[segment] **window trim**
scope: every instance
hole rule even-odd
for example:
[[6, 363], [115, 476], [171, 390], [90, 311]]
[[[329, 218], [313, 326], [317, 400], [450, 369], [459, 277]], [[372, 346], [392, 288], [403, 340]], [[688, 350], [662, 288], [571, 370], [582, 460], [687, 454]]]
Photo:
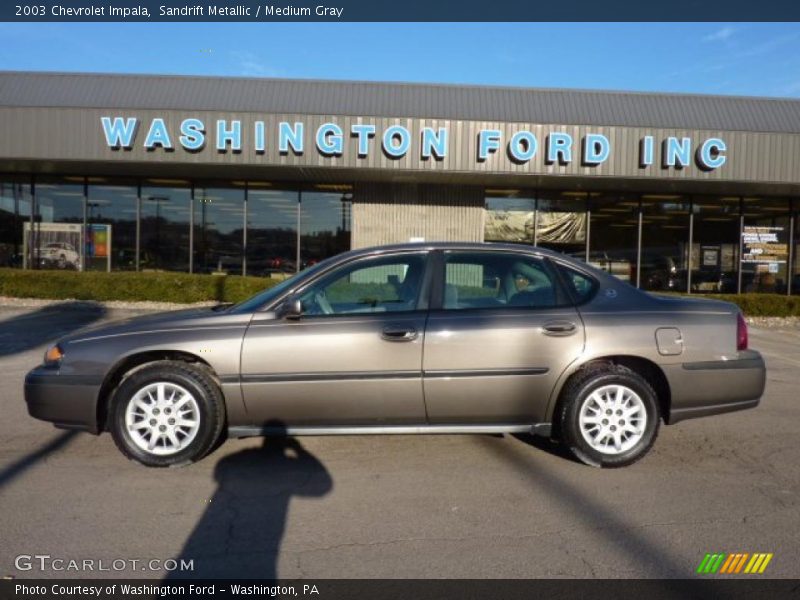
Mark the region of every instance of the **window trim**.
[[[576, 307], [575, 300], [561, 277], [559, 271], [548, 256], [532, 251], [517, 251], [509, 249], [488, 248], [484, 249], [454, 248], [455, 249], [436, 250], [437, 258], [433, 261], [434, 271], [433, 292], [431, 296], [431, 310], [439, 311], [456, 314], [475, 312], [499, 311], [510, 312], [532, 312], [541, 313], [549, 311]], [[567, 301], [548, 307], [519, 306], [481, 307], [472, 307], [461, 309], [444, 308], [444, 292], [446, 281], [446, 254], [456, 254], [505, 254], [515, 256], [520, 256], [540, 262], [545, 273], [550, 276], [557, 295], [562, 297]], [[596, 280], [592, 279], [596, 284]]]

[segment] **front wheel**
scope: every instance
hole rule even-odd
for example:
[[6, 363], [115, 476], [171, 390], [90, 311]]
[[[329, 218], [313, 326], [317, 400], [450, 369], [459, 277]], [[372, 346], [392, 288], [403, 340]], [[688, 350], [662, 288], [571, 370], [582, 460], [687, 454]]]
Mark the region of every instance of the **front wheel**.
[[577, 458], [586, 464], [603, 467], [620, 467], [630, 465], [644, 456], [654, 444], [659, 429], [660, 413], [656, 394], [650, 384], [641, 376], [627, 367], [612, 364], [589, 368], [576, 374], [565, 387], [560, 415], [560, 428], [563, 441]]
[[224, 421], [224, 402], [220, 389], [205, 368], [179, 361], [160, 361], [143, 367], [124, 379], [114, 395], [110, 416], [110, 429], [115, 442], [124, 455], [146, 466], [161, 467], [185, 465], [202, 458], [220, 437]]

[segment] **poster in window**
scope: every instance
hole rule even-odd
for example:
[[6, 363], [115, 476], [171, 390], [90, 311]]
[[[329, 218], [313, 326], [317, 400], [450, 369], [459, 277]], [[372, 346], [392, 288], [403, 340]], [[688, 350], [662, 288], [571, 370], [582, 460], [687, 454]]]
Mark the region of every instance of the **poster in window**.
[[779, 226], [762, 226], [746, 225], [742, 232], [742, 264], [768, 265], [773, 264], [778, 265], [788, 263], [788, 244], [786, 239], [786, 228]]
[[538, 225], [537, 238], [540, 243], [567, 244], [584, 243], [586, 239], [586, 231], [587, 217], [586, 213], [564, 212], [540, 212], [538, 216]]
[[25, 250], [23, 268], [36, 268], [74, 270], [82, 270], [83, 260], [81, 243], [83, 226], [79, 224], [65, 223], [34, 223], [32, 228], [30, 222], [25, 222], [23, 228], [23, 243]]
[[720, 254], [721, 250], [720, 246], [701, 246], [702, 266], [704, 268], [719, 268], [720, 264]]
[[489, 241], [523, 243], [533, 243], [533, 211], [503, 210], [486, 210], [485, 240]]

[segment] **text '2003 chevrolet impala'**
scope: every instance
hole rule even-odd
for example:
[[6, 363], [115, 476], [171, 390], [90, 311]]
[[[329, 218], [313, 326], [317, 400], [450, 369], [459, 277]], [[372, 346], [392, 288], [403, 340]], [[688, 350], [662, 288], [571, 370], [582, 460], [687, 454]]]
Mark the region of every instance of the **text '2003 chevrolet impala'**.
[[748, 349], [746, 324], [736, 305], [712, 300], [652, 296], [570, 257], [536, 248], [493, 244], [441, 243], [399, 245], [353, 251], [328, 259], [239, 304], [145, 316], [76, 332], [48, 349], [43, 364], [27, 374], [24, 391], [30, 415], [63, 427], [111, 433], [121, 452], [150, 467], [185, 464], [203, 457], [224, 434], [233, 437], [278, 434], [488, 433], [527, 432], [557, 438], [586, 464], [608, 467], [625, 466], [642, 457], [654, 443], [661, 421], [671, 424], [685, 419], [756, 407], [765, 387], [765, 365], [759, 353]]

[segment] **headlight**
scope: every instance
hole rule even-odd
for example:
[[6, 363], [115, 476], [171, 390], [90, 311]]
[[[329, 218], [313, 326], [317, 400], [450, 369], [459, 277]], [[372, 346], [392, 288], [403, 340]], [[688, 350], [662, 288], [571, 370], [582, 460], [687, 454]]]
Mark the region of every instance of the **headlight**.
[[59, 364], [64, 355], [63, 351], [58, 344], [56, 344], [48, 349], [45, 354], [44, 359], [44, 364], [48, 366], [55, 366]]

